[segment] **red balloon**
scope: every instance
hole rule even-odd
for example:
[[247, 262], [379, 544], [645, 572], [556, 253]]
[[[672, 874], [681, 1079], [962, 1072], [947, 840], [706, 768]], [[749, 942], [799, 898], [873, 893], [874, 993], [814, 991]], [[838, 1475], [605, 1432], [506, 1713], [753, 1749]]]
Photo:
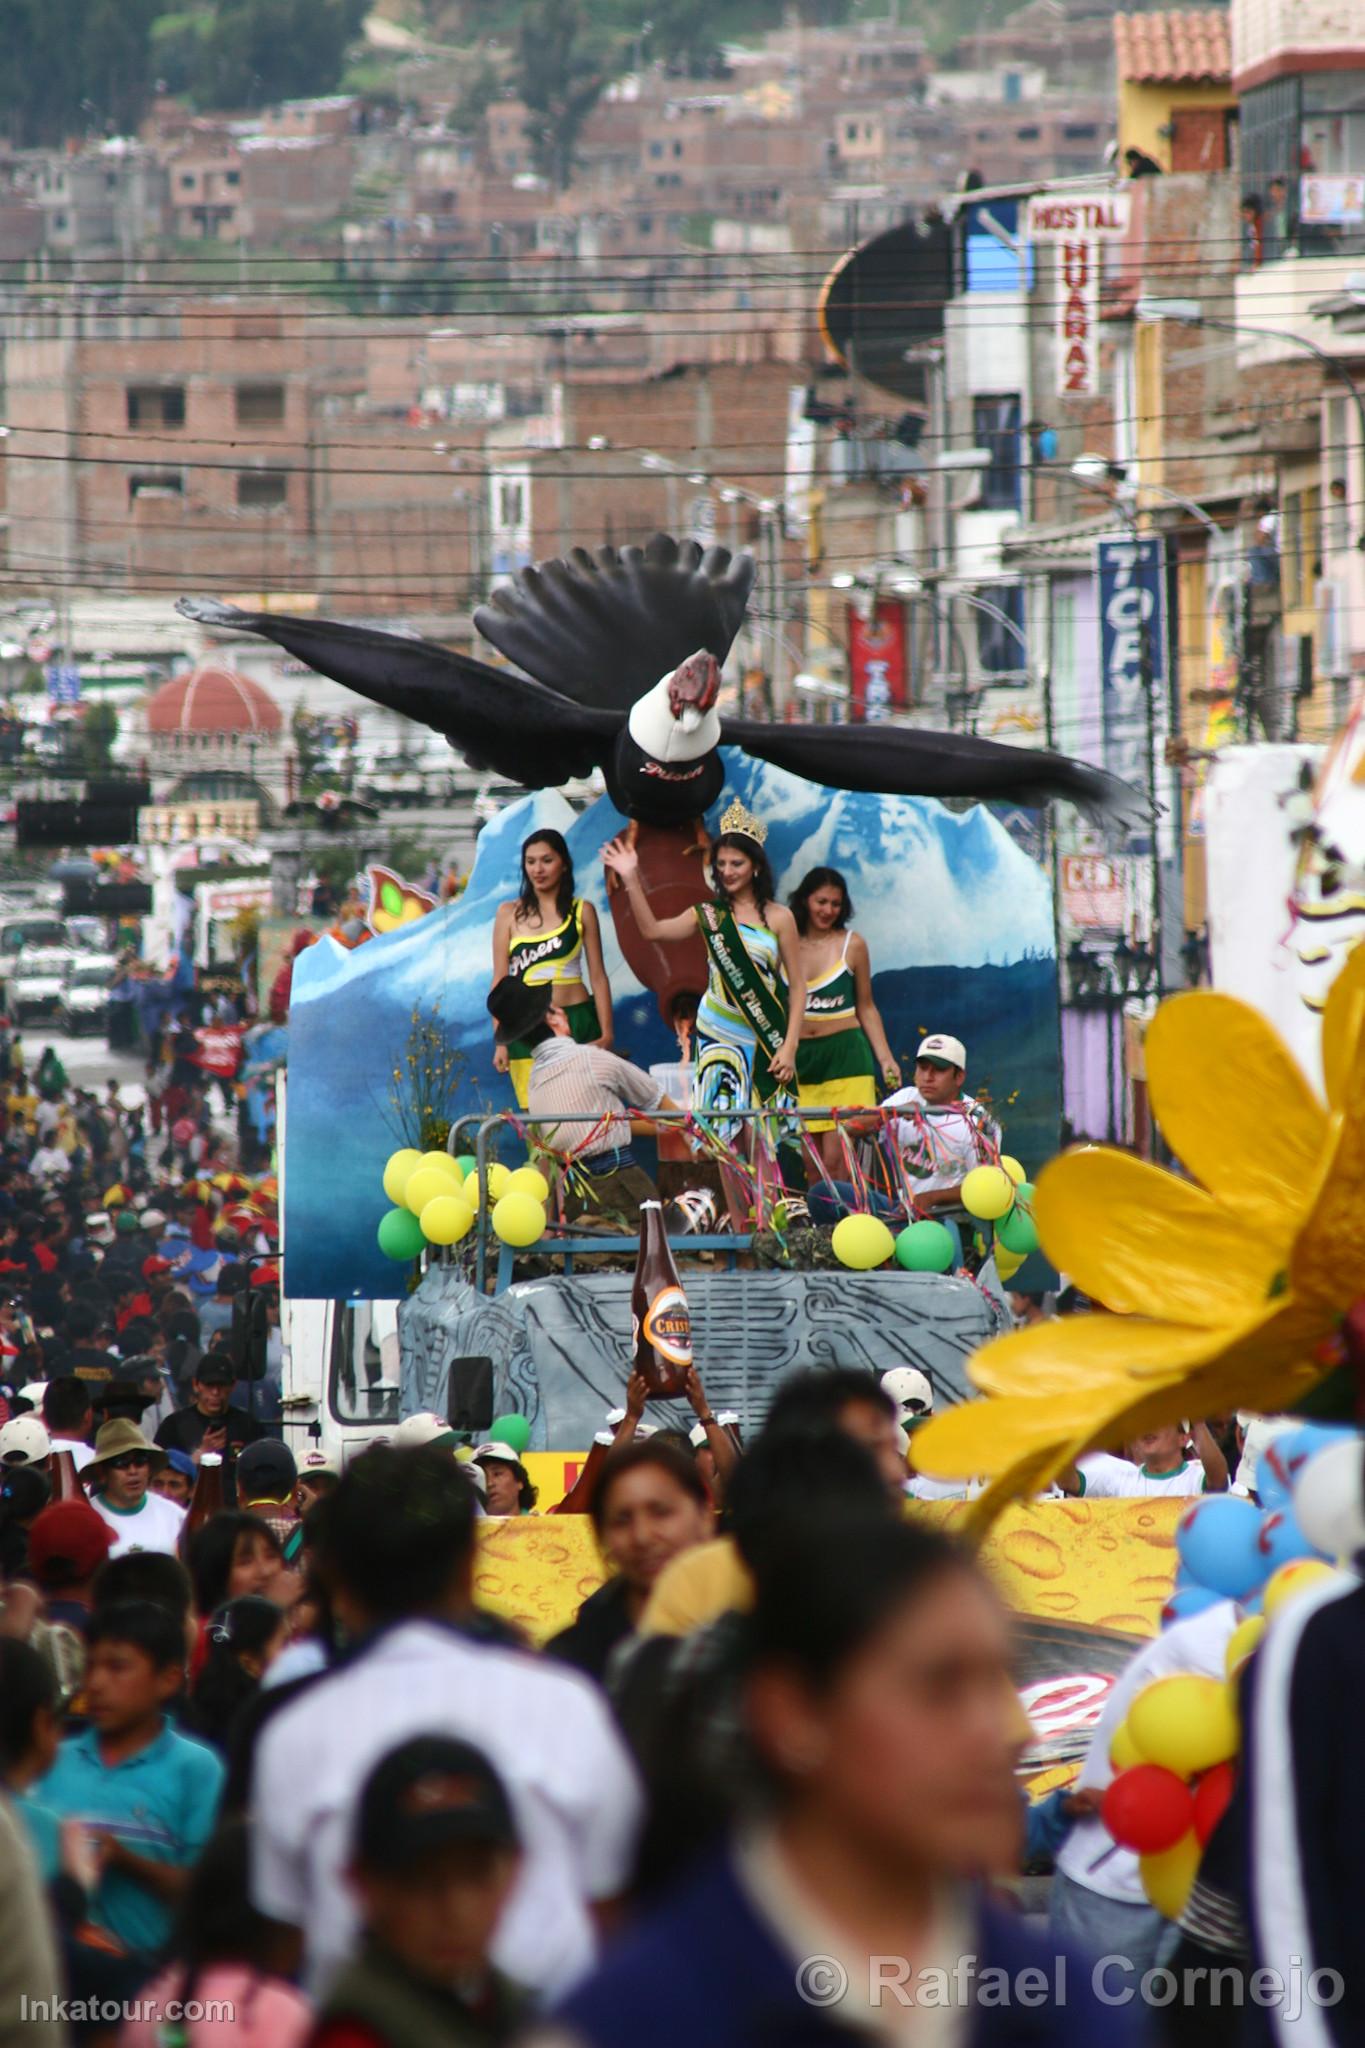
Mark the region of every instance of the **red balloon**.
[[1118, 1844], [1138, 1854], [1157, 1854], [1174, 1847], [1192, 1827], [1194, 1802], [1187, 1784], [1173, 1772], [1161, 1766], [1143, 1763], [1127, 1769], [1114, 1778], [1105, 1793], [1100, 1818]]
[[1236, 1769], [1233, 1761], [1225, 1761], [1214, 1766], [1203, 1774], [1195, 1790], [1193, 1801], [1195, 1831], [1200, 1845], [1206, 1844], [1230, 1803], [1236, 1780]]

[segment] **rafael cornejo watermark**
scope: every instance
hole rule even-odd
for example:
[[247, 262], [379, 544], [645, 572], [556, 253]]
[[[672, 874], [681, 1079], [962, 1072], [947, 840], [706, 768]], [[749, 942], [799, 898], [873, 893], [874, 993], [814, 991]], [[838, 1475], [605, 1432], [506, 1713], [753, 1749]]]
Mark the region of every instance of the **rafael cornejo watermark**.
[[[867, 1957], [861, 1983], [853, 1984], [847, 1964], [833, 1955], [809, 1955], [796, 1967], [795, 1986], [805, 2004], [831, 2009], [850, 1997], [874, 2010], [885, 2008], [1021, 2007], [1031, 2010], [1066, 2004], [1079, 1967], [1065, 1955], [1014, 1971], [982, 1965], [977, 1957], [966, 1953], [951, 1967], [914, 1967], [902, 1956]], [[1090, 1994], [1101, 2004], [1120, 2008], [1138, 2003], [1157, 2008], [1185, 2006], [1237, 2009], [1249, 2005], [1276, 2010], [1284, 2021], [1294, 2022], [1308, 2006], [1335, 2007], [1345, 1992], [1341, 1973], [1328, 1968], [1305, 1969], [1301, 1958], [1292, 1958], [1286, 1971], [1228, 1966], [1152, 1967], [1142, 1971], [1125, 1955], [1102, 1956], [1082, 1972]]]

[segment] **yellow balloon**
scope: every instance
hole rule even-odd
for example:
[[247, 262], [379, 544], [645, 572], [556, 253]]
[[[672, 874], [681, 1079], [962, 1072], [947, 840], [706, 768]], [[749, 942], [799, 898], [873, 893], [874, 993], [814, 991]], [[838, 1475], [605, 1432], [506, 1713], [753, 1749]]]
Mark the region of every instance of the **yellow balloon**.
[[[512, 1172], [501, 1162], [493, 1161], [485, 1169], [487, 1196], [490, 1206], [496, 1203], [508, 1190]], [[478, 1173], [469, 1176], [467, 1187], [476, 1200], [481, 1177]]]
[[1145, 1760], [1134, 1741], [1126, 1718], [1114, 1732], [1110, 1745], [1109, 1759], [1115, 1775]]
[[458, 1185], [451, 1176], [440, 1169], [423, 1163], [408, 1176], [403, 1195], [403, 1203], [418, 1218], [426, 1206], [440, 1196], [452, 1194]]
[[1263, 1603], [1265, 1616], [1268, 1621], [1288, 1602], [1293, 1600], [1326, 1577], [1334, 1575], [1334, 1567], [1321, 1559], [1303, 1558], [1291, 1560], [1277, 1569], [1267, 1582], [1264, 1591]]
[[1181, 1778], [1188, 1778], [1236, 1755], [1241, 1741], [1234, 1704], [1223, 1681], [1198, 1676], [1174, 1676], [1156, 1681], [1143, 1689], [1130, 1704], [1128, 1720], [1132, 1736], [1144, 1759], [1172, 1770]]
[[503, 1193], [494, 1205], [491, 1221], [494, 1232], [501, 1242], [516, 1248], [524, 1248], [536, 1242], [544, 1232], [547, 1220], [544, 1207], [529, 1194], [521, 1191]]
[[1239, 1623], [1229, 1640], [1225, 1655], [1225, 1668], [1229, 1679], [1233, 1678], [1260, 1643], [1266, 1629], [1266, 1618], [1264, 1614], [1256, 1614], [1247, 1617]]
[[1166, 1918], [1175, 1921], [1183, 1911], [1198, 1871], [1202, 1851], [1195, 1831], [1191, 1829], [1174, 1846], [1166, 1851], [1139, 1855], [1139, 1873], [1149, 1901]]
[[382, 1183], [384, 1193], [393, 1204], [402, 1205], [408, 1179], [421, 1161], [422, 1155], [414, 1148], [397, 1149], [389, 1158], [384, 1168]]
[[421, 1154], [421, 1164], [423, 1168], [431, 1168], [446, 1173], [458, 1186], [463, 1180], [463, 1171], [456, 1159], [443, 1149], [434, 1149]]
[[544, 1174], [538, 1169], [528, 1164], [512, 1171], [507, 1182], [505, 1192], [524, 1192], [543, 1204], [549, 1199], [550, 1185]]
[[1015, 1184], [1007, 1172], [998, 1166], [984, 1165], [975, 1168], [965, 1176], [961, 1186], [961, 1201], [968, 1213], [981, 1220], [994, 1221], [1005, 1215], [1014, 1203]]
[[449, 1245], [459, 1242], [474, 1225], [474, 1210], [461, 1192], [440, 1194], [428, 1202], [421, 1211], [419, 1219], [422, 1230], [429, 1242], [438, 1245]]
[[883, 1264], [893, 1255], [895, 1240], [888, 1226], [878, 1218], [867, 1214], [852, 1214], [844, 1217], [835, 1225], [832, 1237], [833, 1251], [842, 1264], [855, 1271], [866, 1271]]
[[1021, 1163], [1011, 1156], [1002, 1155], [998, 1163], [1001, 1170], [1005, 1172], [1012, 1182], [1016, 1185], [1023, 1184], [1027, 1179], [1027, 1172]]
[[1002, 1282], [1008, 1282], [1023, 1264], [1027, 1255], [1010, 1250], [997, 1240], [994, 1249], [994, 1254], [997, 1273]]

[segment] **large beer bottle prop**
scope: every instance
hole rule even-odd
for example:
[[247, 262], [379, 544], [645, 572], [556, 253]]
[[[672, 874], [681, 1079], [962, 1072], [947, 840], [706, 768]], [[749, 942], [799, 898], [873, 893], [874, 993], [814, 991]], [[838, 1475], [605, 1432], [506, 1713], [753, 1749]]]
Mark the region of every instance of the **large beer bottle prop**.
[[662, 1206], [659, 1201], [646, 1201], [640, 1204], [640, 1240], [632, 1297], [633, 1364], [644, 1380], [651, 1398], [672, 1398], [683, 1391], [686, 1374], [692, 1364], [691, 1318], [665, 1231]]
[[51, 1454], [51, 1480], [53, 1500], [57, 1501], [72, 1499], [86, 1500], [87, 1496], [78, 1476], [73, 1455], [69, 1450], [57, 1449]]
[[182, 1556], [186, 1556], [194, 1534], [225, 1507], [223, 1480], [223, 1459], [219, 1453], [203, 1452], [201, 1456], [194, 1490], [181, 1528], [178, 1547]]

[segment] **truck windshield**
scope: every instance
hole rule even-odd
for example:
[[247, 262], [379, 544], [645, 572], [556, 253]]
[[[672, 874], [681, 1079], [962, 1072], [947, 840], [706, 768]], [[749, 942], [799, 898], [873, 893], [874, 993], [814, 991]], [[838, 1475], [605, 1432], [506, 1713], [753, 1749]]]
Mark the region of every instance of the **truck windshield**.
[[334, 1321], [329, 1380], [329, 1397], [332, 1414], [342, 1422], [397, 1423], [400, 1415], [399, 1359], [396, 1303], [391, 1302], [339, 1304]]

